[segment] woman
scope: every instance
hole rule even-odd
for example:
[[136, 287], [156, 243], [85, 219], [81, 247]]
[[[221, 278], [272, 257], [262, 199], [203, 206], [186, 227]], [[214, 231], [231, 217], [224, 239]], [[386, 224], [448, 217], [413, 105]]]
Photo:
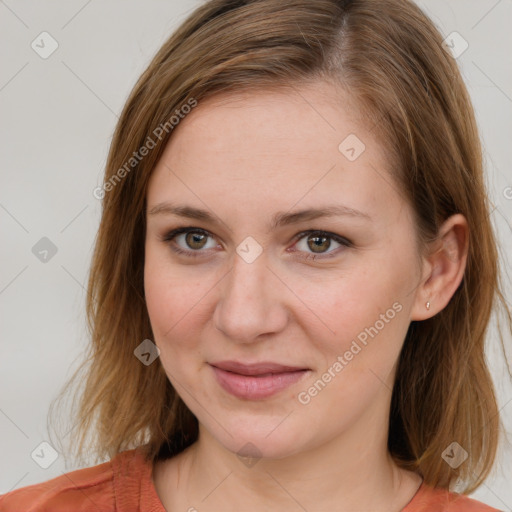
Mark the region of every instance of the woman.
[[402, 0], [291, 0], [210, 1], [199, 7], [161, 48], [134, 88], [123, 111], [112, 142], [103, 186], [95, 192], [104, 202], [89, 284], [88, 313], [92, 340], [85, 385], [77, 411], [76, 450], [82, 456], [88, 443], [99, 457], [110, 461], [11, 492], [0, 498], [0, 510], [201, 511], [262, 510], [489, 511], [497, 510], [451, 490], [457, 480], [468, 494], [482, 483], [493, 467], [498, 439], [499, 420], [494, 389], [484, 356], [485, 334], [494, 305], [507, 306], [501, 292], [497, 249], [484, 185], [480, 145], [472, 106], [453, 57], [444, 50], [441, 35], [416, 5]]

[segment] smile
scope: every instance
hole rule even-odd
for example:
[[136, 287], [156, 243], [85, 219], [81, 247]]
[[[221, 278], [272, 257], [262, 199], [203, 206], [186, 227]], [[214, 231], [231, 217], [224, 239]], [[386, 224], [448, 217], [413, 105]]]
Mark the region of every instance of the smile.
[[[232, 370], [224, 369], [229, 365], [223, 364], [224, 368], [212, 365], [210, 365], [214, 372], [217, 381], [224, 390], [237, 397], [243, 399], [252, 400], [263, 399], [271, 396], [288, 387], [302, 379], [311, 370], [296, 368], [286, 367], [279, 365], [256, 365], [252, 366], [238, 365], [236, 371], [234, 368], [235, 364], [231, 365]], [[268, 366], [276, 366], [272, 369]]]

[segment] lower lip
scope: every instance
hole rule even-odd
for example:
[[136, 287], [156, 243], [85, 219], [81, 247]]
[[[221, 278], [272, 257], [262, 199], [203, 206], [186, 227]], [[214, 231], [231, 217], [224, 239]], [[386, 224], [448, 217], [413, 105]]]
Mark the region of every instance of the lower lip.
[[309, 370], [301, 370], [289, 372], [278, 373], [261, 377], [241, 375], [212, 366], [218, 382], [226, 391], [239, 398], [253, 400], [266, 398], [275, 394], [302, 379]]

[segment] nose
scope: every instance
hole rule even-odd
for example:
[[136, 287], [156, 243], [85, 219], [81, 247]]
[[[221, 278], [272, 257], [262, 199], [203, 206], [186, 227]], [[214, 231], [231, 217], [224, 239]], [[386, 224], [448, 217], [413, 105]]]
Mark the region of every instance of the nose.
[[229, 273], [219, 284], [219, 298], [214, 311], [213, 321], [216, 328], [225, 334], [228, 339], [240, 343], [252, 343], [284, 330], [288, 321], [288, 311], [286, 307], [286, 299], [288, 291], [286, 287], [269, 267], [264, 251], [257, 259], [249, 263], [235, 253], [233, 267]]

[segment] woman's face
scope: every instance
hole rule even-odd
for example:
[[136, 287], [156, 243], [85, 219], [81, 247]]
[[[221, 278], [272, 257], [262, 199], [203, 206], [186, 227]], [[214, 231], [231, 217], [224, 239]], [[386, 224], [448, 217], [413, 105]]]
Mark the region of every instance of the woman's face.
[[[351, 99], [323, 82], [289, 91], [221, 95], [201, 102], [178, 125], [150, 179], [147, 197], [148, 210], [145, 249], [145, 292], [150, 319], [161, 362], [171, 383], [200, 422], [200, 428], [233, 453], [280, 458], [311, 449], [343, 435], [362, 444], [371, 437], [385, 440], [395, 365], [417, 303], [416, 288], [421, 279], [412, 213], [391, 178], [384, 153], [369, 127], [362, 125]], [[235, 369], [238, 373], [217, 369], [224, 361], [256, 366]], [[178, 228], [190, 229], [166, 241], [167, 234]], [[298, 369], [273, 368], [262, 363], [272, 363]], [[171, 214], [171, 208], [180, 208], [185, 215]], [[331, 215], [313, 214], [317, 210], [327, 210]]]

